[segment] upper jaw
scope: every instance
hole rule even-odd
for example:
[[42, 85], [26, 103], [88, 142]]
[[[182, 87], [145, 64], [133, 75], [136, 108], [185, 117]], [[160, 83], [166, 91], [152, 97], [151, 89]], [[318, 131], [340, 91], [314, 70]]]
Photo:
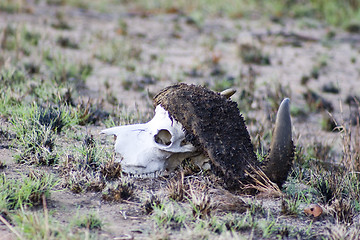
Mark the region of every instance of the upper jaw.
[[131, 171], [124, 171], [129, 177], [140, 178], [156, 178], [163, 175], [164, 171], [165, 170], [158, 170], [149, 172]]
[[131, 177], [142, 178], [154, 178], [160, 176], [164, 171], [164, 165], [157, 163], [159, 164], [150, 165], [146, 166], [140, 165], [122, 164], [122, 169], [124, 173], [129, 174], [127, 175]]

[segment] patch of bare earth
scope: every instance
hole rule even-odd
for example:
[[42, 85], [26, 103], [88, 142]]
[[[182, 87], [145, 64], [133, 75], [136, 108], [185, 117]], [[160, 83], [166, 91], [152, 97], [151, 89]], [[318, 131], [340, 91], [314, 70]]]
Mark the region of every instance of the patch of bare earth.
[[[305, 149], [319, 143], [325, 146], [330, 146], [331, 152], [325, 156], [332, 161], [340, 161], [343, 150], [343, 143], [339, 132], [322, 130], [321, 120], [330, 115], [340, 124], [351, 121], [352, 108], [344, 101], [350, 96], [360, 96], [360, 45], [356, 35], [350, 35], [337, 28], [328, 28], [317, 22], [309, 23], [305, 20], [284, 19], [281, 23], [275, 23], [268, 20], [216, 18], [206, 20], [198, 27], [181, 14], [147, 14], [127, 12], [119, 6], [117, 11], [105, 13], [62, 6], [34, 5], [31, 13], [11, 14], [0, 12], [0, 31], [8, 25], [25, 26], [32, 31], [39, 32], [43, 37], [37, 50], [39, 55], [24, 58], [41, 64], [40, 56], [44, 50], [65, 56], [75, 62], [91, 63], [94, 71], [86, 81], [86, 89], [81, 92], [84, 99], [90, 98], [96, 101], [104, 100], [104, 109], [128, 112], [137, 111], [148, 120], [153, 112], [152, 96], [165, 87], [178, 82], [201, 84], [216, 89], [216, 83], [232, 82], [231, 86], [239, 91], [231, 99], [240, 102], [243, 91], [250, 91], [249, 82], [254, 82], [254, 98], [246, 112], [240, 109], [247, 120], [249, 130], [253, 138], [260, 132], [272, 129], [274, 118], [273, 98], [278, 105], [283, 97], [290, 97], [293, 108], [293, 133], [295, 145]], [[76, 215], [84, 215], [95, 212], [106, 224], [98, 234], [99, 239], [147, 239], [151, 237], [164, 237], [144, 207], [145, 201], [153, 194], [167, 199], [166, 188], [169, 178], [143, 180], [134, 178], [134, 193], [131, 199], [112, 202], [104, 201], [101, 192], [74, 193], [65, 188], [60, 188], [51, 194], [48, 205], [55, 218], [65, 225]], [[222, 217], [231, 212], [243, 212], [232, 205], [234, 201], [255, 203], [263, 206], [278, 217], [277, 223], [296, 226], [303, 229], [320, 227], [324, 231], [324, 226], [333, 219], [313, 222], [311, 218], [297, 218], [281, 214], [281, 198], [234, 196], [217, 186], [212, 188], [212, 203], [220, 208], [212, 213]], [[121, 41], [130, 45], [131, 51], [140, 51], [140, 58], [124, 57], [128, 52], [118, 52], [125, 55], [111, 64], [96, 57], [112, 41]], [[12, 156], [14, 151], [4, 145], [0, 145], [0, 159], [8, 166], [4, 169], [0, 170], [12, 178], [28, 172], [30, 167], [14, 163]], [[243, 44], [253, 45], [269, 56], [270, 64], [244, 63], [239, 52]], [[303, 95], [310, 90], [314, 91], [333, 105], [331, 110], [311, 105]], [[58, 36], [68, 37], [79, 44], [79, 49], [62, 48], [54, 43]], [[57, 12], [61, 12], [66, 20], [72, 28], [68, 30], [55, 29], [50, 25], [55, 22]], [[87, 126], [80, 130], [93, 134], [96, 140], [102, 139], [97, 134], [106, 126]], [[0, 239], [15, 239], [15, 235], [0, 223]], [[175, 231], [167, 238], [184, 240], [184, 236], [196, 236], [185, 231]], [[324, 92], [323, 87], [332, 83], [338, 89], [339, 93]], [[61, 147], [65, 149], [73, 146], [66, 140], [60, 141]], [[127, 30], [126, 34], [120, 30], [119, 21], [126, 23]], [[110, 95], [116, 98], [115, 108], [106, 99]], [[60, 179], [62, 177], [53, 169], [46, 169]], [[110, 139], [101, 140], [109, 146], [114, 143]], [[251, 233], [243, 230], [244, 237], [254, 237]], [[328, 37], [330, 31], [337, 33], [333, 39]], [[352, 132], [358, 131], [355, 126], [349, 126]], [[216, 240], [217, 234], [208, 237]], [[269, 142], [263, 142], [268, 148]], [[186, 204], [185, 209], [192, 208]]]

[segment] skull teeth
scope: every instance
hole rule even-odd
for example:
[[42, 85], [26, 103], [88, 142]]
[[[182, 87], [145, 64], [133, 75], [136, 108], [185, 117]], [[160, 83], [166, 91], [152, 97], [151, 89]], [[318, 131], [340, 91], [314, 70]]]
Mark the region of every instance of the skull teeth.
[[128, 173], [129, 177], [138, 179], [138, 178], [142, 179], [143, 178], [156, 178], [162, 175], [163, 171], [156, 171], [154, 172], [148, 173], [136, 174], [132, 173]]

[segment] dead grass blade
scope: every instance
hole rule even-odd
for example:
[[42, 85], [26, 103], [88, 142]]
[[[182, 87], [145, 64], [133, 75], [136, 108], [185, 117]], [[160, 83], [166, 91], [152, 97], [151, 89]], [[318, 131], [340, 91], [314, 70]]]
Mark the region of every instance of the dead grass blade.
[[0, 215], [0, 221], [6, 225], [12, 233], [14, 233], [17, 237], [18, 238], [21, 240], [25, 240], [26, 239], [22, 237], [11, 225], [7, 220]]
[[[360, 126], [359, 117], [357, 117], [356, 122], [355, 131], [352, 130], [351, 124], [347, 124], [343, 119], [342, 124], [337, 127], [340, 132], [342, 141], [343, 149], [343, 156], [341, 161], [348, 171], [355, 173], [360, 172]], [[356, 101], [357, 106], [360, 114], [360, 103]], [[340, 102], [340, 110], [343, 115], [343, 110]]]
[[253, 174], [248, 173], [246, 170], [246, 174], [250, 176], [253, 181], [253, 183], [245, 185], [243, 189], [254, 189], [260, 192], [262, 196], [273, 197], [280, 197], [284, 195], [276, 183], [273, 183], [263, 171], [259, 168], [256, 169], [255, 167], [251, 166], [251, 167]]

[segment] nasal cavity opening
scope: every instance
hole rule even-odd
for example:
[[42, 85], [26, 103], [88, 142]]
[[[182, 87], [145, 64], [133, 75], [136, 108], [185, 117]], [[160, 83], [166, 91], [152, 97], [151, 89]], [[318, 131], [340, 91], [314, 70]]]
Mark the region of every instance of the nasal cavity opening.
[[171, 144], [171, 140], [172, 136], [170, 132], [169, 131], [165, 129], [161, 129], [154, 137], [156, 143], [168, 146]]

